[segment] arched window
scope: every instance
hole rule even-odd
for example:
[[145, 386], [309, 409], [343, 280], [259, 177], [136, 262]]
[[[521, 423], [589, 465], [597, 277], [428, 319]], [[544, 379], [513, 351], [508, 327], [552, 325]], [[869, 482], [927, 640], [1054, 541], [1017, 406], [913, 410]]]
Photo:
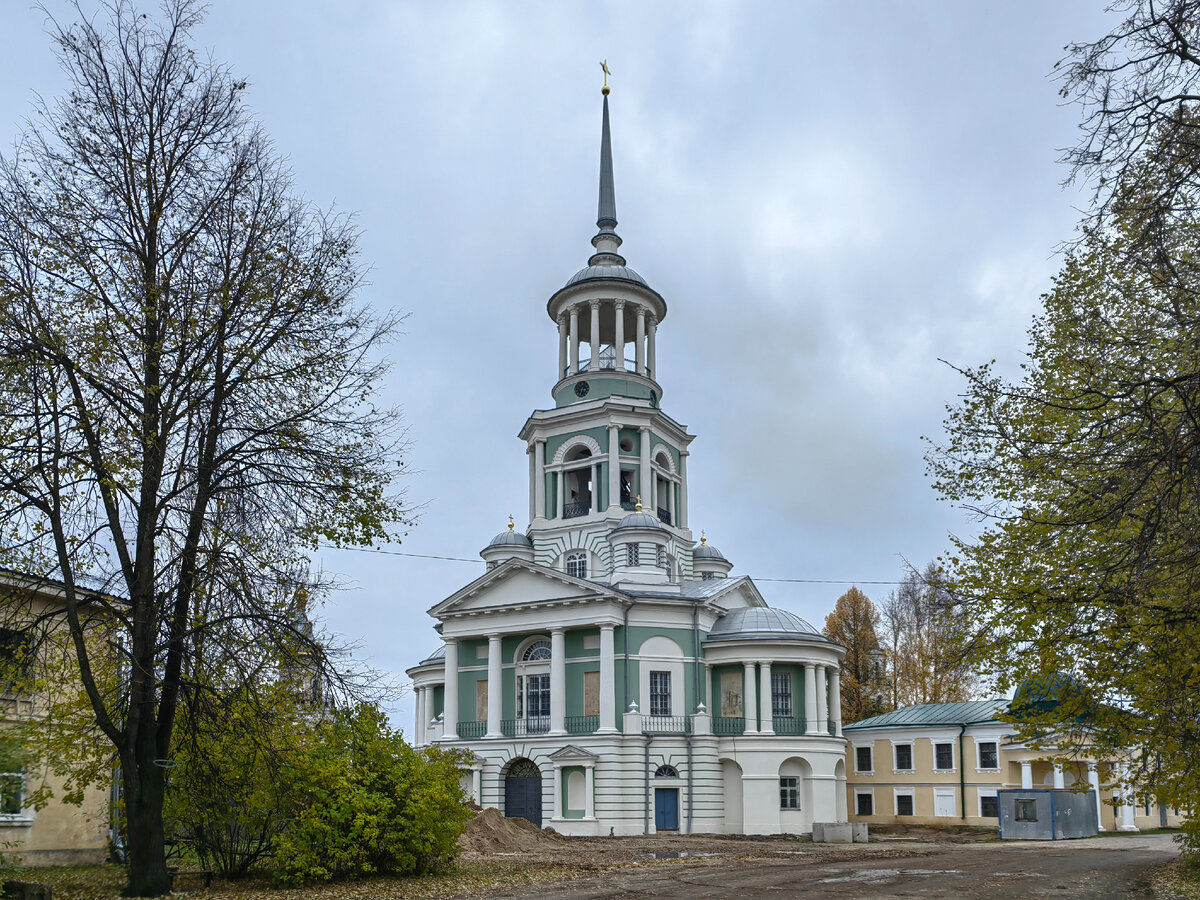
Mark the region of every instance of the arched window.
[[549, 641], [543, 640], [538, 640], [529, 646], [523, 654], [522, 660], [528, 662], [528, 661], [547, 660], [551, 659], [551, 645]]
[[676, 768], [670, 765], [662, 765], [657, 768], [654, 774], [654, 777], [659, 778], [678, 778], [679, 774]]
[[578, 551], [567, 554], [565, 564], [565, 569], [567, 574], [578, 578], [587, 578], [587, 553], [582, 551]]

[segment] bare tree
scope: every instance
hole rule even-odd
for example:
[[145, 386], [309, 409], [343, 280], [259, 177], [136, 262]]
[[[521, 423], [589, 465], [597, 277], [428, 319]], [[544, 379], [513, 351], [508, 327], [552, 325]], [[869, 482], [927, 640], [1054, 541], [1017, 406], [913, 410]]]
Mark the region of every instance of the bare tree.
[[[167, 0], [160, 19], [144, 16], [126, 0], [113, 0], [106, 28], [80, 15], [80, 25], [50, 27], [70, 89], [57, 103], [45, 104], [12, 155], [0, 160], [0, 343], [0, 566], [54, 578], [64, 585], [64, 613], [92, 714], [119, 759], [128, 827], [129, 893], [158, 896], [170, 887], [162, 848], [164, 774], [179, 706], [197, 677], [205, 645], [234, 649], [305, 638], [278, 597], [278, 579], [321, 540], [361, 544], [383, 539], [406, 512], [392, 486], [400, 446], [395, 414], [370, 402], [384, 370], [377, 353], [396, 321], [376, 318], [354, 299], [360, 282], [355, 230], [348, 219], [319, 213], [295, 196], [289, 173], [242, 105], [245, 83], [188, 46], [201, 9], [195, 0]], [[80, 622], [83, 584], [123, 598], [109, 606], [126, 679], [107, 679]]]

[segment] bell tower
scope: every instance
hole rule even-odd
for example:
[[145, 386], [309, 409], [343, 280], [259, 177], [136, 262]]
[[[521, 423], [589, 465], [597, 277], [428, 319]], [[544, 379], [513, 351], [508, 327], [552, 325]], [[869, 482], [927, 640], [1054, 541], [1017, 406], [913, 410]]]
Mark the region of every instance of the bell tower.
[[584, 566], [588, 578], [610, 582], [629, 569], [618, 565], [609, 534], [641, 504], [640, 516], [652, 516], [664, 534], [650, 561], [637, 567], [655, 566], [669, 581], [693, 579], [691, 548], [693, 543], [688, 525], [686, 463], [692, 435], [661, 410], [662, 391], [655, 353], [658, 328], [667, 314], [667, 302], [619, 253], [623, 240], [618, 236], [608, 86], [603, 93], [597, 232], [591, 240], [593, 252], [585, 265], [548, 299], [547, 312], [558, 331], [558, 367], [552, 388], [553, 408], [534, 412], [520, 432], [529, 453], [530, 500], [528, 533], [537, 563], [567, 570], [568, 560], [574, 572]]

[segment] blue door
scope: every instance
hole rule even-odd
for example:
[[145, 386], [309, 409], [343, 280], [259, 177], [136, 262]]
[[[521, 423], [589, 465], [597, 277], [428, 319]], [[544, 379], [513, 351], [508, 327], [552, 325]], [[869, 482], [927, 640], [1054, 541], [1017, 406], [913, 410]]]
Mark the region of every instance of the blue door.
[[657, 831], [670, 830], [679, 830], [679, 791], [675, 788], [655, 788], [655, 826]]

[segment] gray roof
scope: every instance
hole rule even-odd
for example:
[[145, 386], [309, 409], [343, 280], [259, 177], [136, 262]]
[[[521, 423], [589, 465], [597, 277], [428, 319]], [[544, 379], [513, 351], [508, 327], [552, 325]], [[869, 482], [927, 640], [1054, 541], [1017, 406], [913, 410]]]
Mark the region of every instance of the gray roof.
[[603, 102], [601, 159], [597, 226], [604, 230], [611, 230], [617, 225], [609, 117], [608, 94], [605, 92]]
[[506, 546], [510, 546], [532, 547], [531, 541], [525, 534], [512, 531], [505, 530], [494, 537], [488, 545], [488, 548]]
[[747, 580], [747, 576], [739, 576], [702, 580], [678, 582], [671, 583], [672, 591], [655, 590], [653, 586], [627, 582], [614, 582], [613, 587], [629, 597], [699, 600], [704, 600], [716, 595], [737, 582]]
[[845, 732], [887, 727], [910, 727], [957, 726], [967, 724], [979, 724], [994, 721], [1008, 709], [1008, 701], [1003, 699], [986, 700], [909, 706], [843, 726]]
[[753, 607], [732, 610], [716, 622], [705, 640], [709, 642], [719, 641], [764, 640], [828, 640], [802, 618], [784, 610], [765, 607]]
[[444, 660], [446, 651], [444, 644], [420, 662], [419, 661], [418, 666], [432, 665], [437, 664], [444, 664]]
[[620, 280], [633, 282], [642, 286], [650, 287], [644, 278], [631, 267], [624, 265], [589, 265], [579, 271], [569, 279], [564, 287], [568, 287], [585, 281], [598, 280]]
[[729, 562], [722, 553], [713, 545], [706, 543], [702, 543], [693, 549], [693, 558], [712, 559], [717, 559]]
[[662, 526], [659, 520], [655, 515], [644, 512], [634, 512], [628, 514], [622, 518], [614, 530], [629, 529], [663, 530]]

